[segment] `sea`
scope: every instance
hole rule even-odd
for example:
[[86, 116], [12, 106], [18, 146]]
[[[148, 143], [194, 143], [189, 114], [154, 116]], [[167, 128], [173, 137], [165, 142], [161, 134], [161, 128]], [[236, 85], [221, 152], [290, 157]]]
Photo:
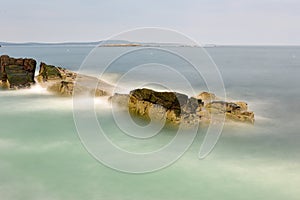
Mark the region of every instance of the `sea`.
[[[217, 46], [201, 50], [202, 54], [193, 53], [194, 47], [172, 47], [175, 53], [183, 50], [192, 59], [205, 57], [206, 61], [197, 63], [206, 67], [200, 69], [210, 77], [215, 77], [211, 84], [218, 83], [222, 88], [216, 92], [224, 91], [228, 99], [247, 102], [250, 110], [255, 113], [255, 124], [231, 123], [225, 124], [214, 148], [205, 158], [199, 159], [199, 150], [204, 140], [207, 129], [200, 127], [193, 141], [184, 154], [169, 165], [157, 170], [137, 174], [115, 169], [96, 159], [83, 143], [74, 120], [74, 104], [73, 99], [55, 96], [39, 85], [35, 85], [31, 89], [17, 90], [0, 90], [0, 199], [7, 200], [138, 200], [201, 200], [251, 200], [255, 199], [272, 200], [299, 200], [300, 194], [300, 46]], [[139, 52], [140, 47], [97, 47], [85, 45], [50, 45], [34, 46], [0, 46], [0, 55], [6, 54], [12, 57], [33, 58], [40, 62], [62, 67], [97, 77], [103, 69], [107, 69], [105, 74], [99, 76], [107, 82], [121, 86], [117, 92], [126, 93], [137, 87], [152, 87], [158, 89], [171, 88], [176, 91], [185, 93], [191, 96], [209, 89], [210, 80], [196, 76], [196, 72], [187, 59], [183, 59], [179, 56], [172, 57], [161, 49], [149, 48]], [[100, 97], [94, 101], [98, 120], [102, 121], [107, 137], [121, 148], [138, 153], [150, 152], [163, 147], [175, 137], [175, 132], [167, 128], [149, 139], [139, 139], [130, 137], [117, 128], [114, 120], [110, 115], [111, 108], [106, 98]], [[109, 151], [105, 154], [114, 158]], [[97, 57], [90, 56], [97, 51]], [[179, 79], [184, 74], [187, 78]], [[114, 56], [115, 60], [108, 62]]]

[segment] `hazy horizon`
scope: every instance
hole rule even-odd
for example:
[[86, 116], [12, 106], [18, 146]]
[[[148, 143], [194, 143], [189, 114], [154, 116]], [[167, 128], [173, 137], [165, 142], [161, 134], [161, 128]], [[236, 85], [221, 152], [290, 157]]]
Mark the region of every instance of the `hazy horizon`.
[[0, 21], [4, 31], [0, 32], [0, 40], [10, 42], [57, 42], [59, 43], [69, 41], [74, 42], [97, 41], [105, 39], [120, 32], [140, 27], [158, 27], [176, 30], [187, 35], [202, 44], [237, 45], [300, 45], [300, 27], [296, 25], [300, 19], [300, 2], [295, 0], [287, 0], [283, 2], [278, 0], [249, 0], [237, 1], [231, 0], [213, 1], [203, 0], [199, 1], [193, 0], [187, 2], [183, 2], [178, 0], [172, 1], [169, 0], [160, 2], [130, 0], [125, 3], [119, 0], [105, 1], [88, 0], [88, 1], [75, 0], [57, 1], [59, 0], [46, 1], [28, 0], [26, 1], [14, 0], [2, 2], [0, 10]]
[[[4, 41], [0, 41], [0, 45], [3, 44], [16, 45], [20, 45], [24, 44], [25, 45], [36, 44], [51, 45], [70, 44], [94, 44], [99, 43], [99, 45], [102, 41], [106, 41], [104, 40], [101, 40], [97, 41], [64, 41], [58, 42], [52, 41], [54, 42], [50, 42], [44, 41], [46, 42], [40, 41], [28, 41], [20, 42]], [[208, 43], [204, 43], [200, 45], [202, 45], [206, 46], [207, 45], [215, 45], [220, 47], [221, 46], [258, 46], [258, 47], [260, 46], [265, 47], [263, 46], [268, 46], [273, 47], [271, 46], [278, 47], [292, 46], [299, 47], [300, 45], [300, 44], [228, 44]], [[150, 42], [148, 43], [153, 43], [161, 44], [163, 43], [157, 42]], [[128, 42], [132, 42], [133, 43], [137, 41], [126, 41]], [[107, 41], [109, 41], [108, 39]], [[174, 44], [176, 44], [175, 42]]]

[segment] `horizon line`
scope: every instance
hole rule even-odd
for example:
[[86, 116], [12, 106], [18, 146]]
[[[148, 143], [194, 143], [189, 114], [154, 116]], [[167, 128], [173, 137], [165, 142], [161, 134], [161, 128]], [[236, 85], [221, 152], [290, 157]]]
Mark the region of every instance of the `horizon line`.
[[[52, 45], [71, 44], [94, 44], [99, 43], [99, 44], [103, 41], [119, 41], [117, 40], [101, 40], [97, 41], [73, 41], [53, 42], [46, 42], [30, 41], [20, 42], [4, 41], [0, 41], [0, 44], [7, 44], [12, 45], [17, 44], [15, 45], [37, 44]], [[228, 46], [300, 46], [300, 44], [279, 44], [281, 43], [276, 44], [272, 43], [273, 44], [267, 43], [266, 44], [260, 43], [255, 44], [251, 43], [241, 43], [237, 44], [223, 43], [204, 43], [200, 45], [203, 47], [208, 47], [213, 46], [217, 47]], [[164, 42], [137, 42], [138, 43], [151, 43], [164, 44]], [[122, 40], [125, 41], [134, 43], [137, 41], [134, 41]], [[176, 44], [178, 43], [174, 43], [166, 42], [166, 44]], [[184, 45], [186, 44], [181, 44]]]

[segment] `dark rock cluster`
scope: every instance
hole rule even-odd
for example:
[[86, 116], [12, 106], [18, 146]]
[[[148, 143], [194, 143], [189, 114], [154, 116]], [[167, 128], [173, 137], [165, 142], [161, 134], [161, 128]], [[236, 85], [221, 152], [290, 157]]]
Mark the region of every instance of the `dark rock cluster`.
[[34, 76], [35, 71], [36, 67], [36, 60], [32, 59], [24, 58], [26, 59], [19, 58], [15, 59], [10, 57], [6, 55], [2, 55], [0, 58], [0, 78], [2, 85], [5, 85], [10, 88], [14, 89], [30, 87], [31, 84], [35, 83]]
[[181, 113], [182, 109], [180, 108], [185, 107], [188, 109], [191, 107], [198, 107], [201, 102], [194, 98], [193, 99], [189, 99], [187, 95], [179, 93], [173, 92], [159, 92], [145, 88], [142, 89], [137, 89], [130, 92], [130, 94], [131, 98], [135, 98], [140, 101], [145, 101], [149, 102], [153, 104], [156, 104], [161, 106], [167, 110], [173, 110], [178, 117]]

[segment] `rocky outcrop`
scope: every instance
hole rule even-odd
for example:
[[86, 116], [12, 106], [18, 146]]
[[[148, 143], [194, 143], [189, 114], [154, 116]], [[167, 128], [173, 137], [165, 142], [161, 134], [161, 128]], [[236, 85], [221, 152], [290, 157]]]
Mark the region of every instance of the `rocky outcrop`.
[[113, 104], [128, 108], [130, 112], [137, 114], [137, 115], [149, 117], [152, 119], [160, 119], [165, 118], [169, 122], [176, 124], [182, 123], [187, 124], [193, 124], [203, 122], [211, 122], [212, 116], [216, 119], [216, 116], [225, 116], [227, 120], [232, 120], [242, 122], [254, 123], [254, 113], [249, 111], [246, 102], [240, 102], [232, 103], [234, 102], [215, 101], [212, 99], [216, 99], [216, 95], [205, 92], [195, 98], [193, 97], [189, 97], [184, 94], [172, 92], [159, 92], [146, 88], [138, 89], [131, 91], [129, 95], [123, 94], [116, 94], [109, 99]]
[[[131, 112], [134, 112], [140, 115], [153, 117], [158, 119], [165, 115], [167, 121], [178, 124], [182, 121], [182, 118], [189, 118], [193, 115], [196, 115], [196, 109], [202, 106], [202, 101], [194, 98], [188, 98], [188, 96], [184, 94], [172, 92], [159, 92], [144, 88], [142, 89], [137, 89], [130, 92], [128, 105]], [[185, 122], [194, 123], [194, 121], [190, 120], [189, 121], [185, 120]], [[197, 117], [193, 120], [197, 120], [196, 123], [198, 123]]]
[[146, 88], [138, 89], [131, 91], [129, 95], [123, 94], [116, 94], [109, 99], [114, 105], [118, 105], [124, 107], [128, 107], [129, 111], [138, 115], [146, 117], [150, 117], [152, 119], [158, 119], [166, 118], [167, 121], [174, 124], [184, 123], [189, 124], [200, 123], [200, 116], [197, 115], [197, 110], [201, 110], [203, 103], [202, 101], [192, 97], [190, 98], [184, 94], [173, 92], [159, 92]]
[[[39, 74], [36, 78], [38, 82], [42, 87], [46, 87], [49, 91], [62, 96], [73, 96], [75, 89], [77, 94], [84, 94], [88, 93], [94, 96], [100, 96], [109, 95], [113, 88], [113, 86], [94, 77], [78, 74], [64, 68], [58, 67], [52, 65], [48, 65], [42, 62], [40, 65]], [[0, 86], [3, 88], [17, 89], [22, 88], [27, 88], [31, 86], [31, 84], [35, 83], [35, 78], [34, 76], [36, 68], [36, 61], [33, 59], [12, 58], [6, 55], [2, 55], [0, 58]], [[95, 83], [98, 83], [97, 87], [95, 89]]]
[[36, 82], [34, 80], [34, 75], [36, 67], [36, 62], [34, 59], [30, 59], [26, 58], [25, 59], [19, 58], [15, 59], [10, 57], [6, 55], [2, 55], [0, 58], [0, 74], [1, 84], [2, 86], [6, 86], [12, 89], [24, 88], [29, 87]]
[[[108, 84], [93, 77], [88, 76], [79, 74], [63, 68], [45, 64], [46, 63], [40, 63], [40, 70], [37, 79], [40, 84], [45, 87], [50, 91], [56, 94], [63, 96], [72, 96], [76, 88], [76, 94], [84, 94], [88, 93], [95, 96], [103, 96], [108, 95], [111, 90], [112, 86]], [[97, 88], [95, 89], [93, 86], [95, 82], [99, 83]], [[78, 78], [81, 81], [77, 81]]]
[[213, 101], [215, 102], [211, 102], [205, 105], [205, 109], [210, 113], [208, 114], [225, 114], [227, 119], [244, 122], [254, 123], [254, 113], [249, 111], [247, 111], [247, 104], [244, 102], [238, 102], [236, 103], [220, 101]]
[[137, 89], [130, 92], [130, 102], [136, 102], [141, 101], [148, 102], [152, 104], [157, 104], [155, 105], [161, 106], [167, 110], [172, 110], [177, 114], [175, 115], [179, 116], [181, 112], [181, 106], [185, 105], [187, 103], [188, 97], [188, 96], [183, 94], [171, 92], [158, 92], [148, 89], [143, 88], [145, 89]]
[[[230, 120], [242, 122], [254, 123], [254, 113], [248, 110], [248, 104], [245, 102], [227, 102], [218, 100], [215, 94], [204, 92], [195, 97], [188, 97], [187, 95], [175, 92], [160, 92], [145, 88], [133, 90], [128, 94], [115, 94], [109, 98], [112, 103], [121, 106], [138, 115], [160, 120], [164, 118], [169, 122], [176, 124], [182, 123], [189, 124], [196, 124], [202, 122], [211, 122], [212, 119], [217, 119], [216, 116], [225, 116], [226, 120]], [[76, 94], [89, 94], [95, 96], [100, 96], [111, 95], [110, 93], [115, 87], [94, 77], [84, 75], [73, 72], [64, 68], [54, 66], [41, 63], [40, 66], [39, 75], [36, 77], [39, 83], [54, 93], [63, 96], [73, 96], [76, 89]], [[14, 89], [30, 87], [31, 84], [35, 83], [34, 76], [37, 62], [33, 59], [12, 58], [6, 55], [0, 56], [0, 85]], [[95, 89], [95, 83], [98, 83], [97, 87]]]
[[67, 80], [71, 81], [76, 79], [77, 75], [77, 73], [75, 73], [66, 69], [59, 67], [54, 66], [52, 65], [48, 65], [42, 62], [40, 65], [39, 75], [37, 77], [38, 81], [41, 82], [53, 81], [62, 80]]

